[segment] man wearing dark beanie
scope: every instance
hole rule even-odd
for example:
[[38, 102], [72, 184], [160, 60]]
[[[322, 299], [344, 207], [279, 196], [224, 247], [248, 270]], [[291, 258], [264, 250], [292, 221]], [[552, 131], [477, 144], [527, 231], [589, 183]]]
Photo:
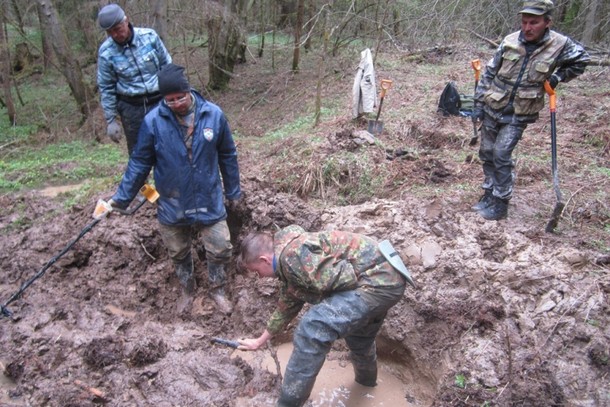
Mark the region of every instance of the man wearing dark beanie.
[[190, 308], [197, 285], [193, 271], [192, 236], [197, 235], [206, 252], [209, 293], [220, 311], [228, 315], [233, 309], [225, 294], [226, 268], [231, 259], [232, 249], [222, 188], [229, 205], [235, 205], [241, 194], [236, 147], [225, 115], [218, 106], [206, 100], [190, 86], [183, 67], [169, 63], [158, 72], [159, 90], [164, 100], [147, 114], [140, 129], [137, 143], [117, 191], [110, 201], [111, 206], [125, 209], [144, 184], [152, 168], [154, 172], [155, 185], [160, 195], [157, 213], [160, 233], [175, 267], [175, 271], [184, 293], [178, 305], [179, 313], [185, 312]]
[[121, 124], [125, 135], [130, 156], [137, 141], [138, 132], [145, 114], [155, 106], [161, 98], [158, 87], [157, 74], [162, 67], [173, 61], [171, 57], [157, 33], [153, 29], [133, 27], [122, 8], [116, 4], [108, 4], [101, 9], [98, 15], [98, 26], [109, 35], [99, 48], [98, 61], [97, 81], [101, 97], [101, 103], [107, 124], [107, 136], [117, 144], [121, 137]]

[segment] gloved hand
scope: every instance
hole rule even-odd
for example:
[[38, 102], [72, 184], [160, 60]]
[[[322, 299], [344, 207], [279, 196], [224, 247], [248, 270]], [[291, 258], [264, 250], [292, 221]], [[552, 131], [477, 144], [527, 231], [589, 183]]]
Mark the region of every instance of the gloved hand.
[[118, 120], [114, 120], [108, 124], [107, 127], [107, 135], [113, 142], [118, 143], [119, 143], [121, 134], [121, 127], [117, 121]]
[[549, 79], [549, 83], [552, 89], [555, 89], [558, 84], [560, 81], [560, 77], [557, 75], [553, 73]]
[[484, 116], [483, 106], [475, 104], [475, 107], [473, 108], [472, 119], [474, 121], [482, 121]]

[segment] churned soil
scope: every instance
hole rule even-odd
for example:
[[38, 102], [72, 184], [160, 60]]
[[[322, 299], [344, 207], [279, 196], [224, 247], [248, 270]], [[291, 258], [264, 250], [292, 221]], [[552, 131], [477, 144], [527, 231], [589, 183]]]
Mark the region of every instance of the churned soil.
[[[236, 251], [245, 233], [299, 224], [308, 230], [341, 229], [392, 240], [417, 282], [417, 289], [408, 288], [402, 301], [390, 311], [378, 339], [378, 355], [406, 385], [405, 404], [428, 406], [596, 406], [610, 405], [610, 313], [608, 309], [610, 248], [609, 74], [607, 68], [591, 66], [581, 78], [559, 87], [558, 122], [560, 181], [566, 207], [554, 234], [544, 232], [556, 202], [550, 171], [550, 129], [547, 110], [526, 131], [515, 154], [516, 187], [506, 220], [489, 223], [469, 208], [478, 200], [482, 172], [476, 148], [468, 145], [473, 129], [469, 118], [440, 116], [435, 107], [446, 81], [454, 80], [465, 94], [473, 87], [468, 60], [478, 56], [486, 60], [493, 51], [462, 48], [451, 54], [433, 55], [415, 62], [402, 61], [399, 55], [379, 55], [377, 76], [394, 80], [382, 108], [383, 132], [372, 145], [356, 136], [367, 127], [367, 119], [351, 120], [351, 87], [359, 57], [328, 61], [320, 92], [331, 113], [323, 115], [320, 125], [288, 131], [282, 127], [313, 110], [319, 60], [312, 54], [299, 74], [276, 72], [262, 61], [252, 60], [239, 66], [227, 92], [205, 95], [224, 109], [236, 135], [245, 198], [228, 219]], [[96, 225], [8, 307], [14, 316], [0, 320], [0, 360], [3, 374], [1, 406], [232, 406], [249, 399], [252, 405], [270, 405], [279, 390], [280, 376], [210, 341], [213, 337], [234, 338], [259, 336], [277, 298], [277, 283], [244, 274], [231, 264], [229, 293], [236, 310], [229, 316], [218, 313], [208, 295], [205, 252], [199, 244], [194, 248], [198, 290], [190, 312], [177, 312], [180, 288], [158, 233], [154, 205], [146, 204], [132, 216], [111, 215]], [[64, 211], [62, 193], [50, 199], [36, 191], [0, 196], [0, 299], [3, 303], [89, 224], [97, 198], [106, 199], [114, 192], [108, 189], [83, 205]], [[290, 341], [294, 322], [286, 333], [274, 339], [273, 346]], [[345, 345], [338, 340], [332, 353], [346, 358]], [[261, 137], [272, 130], [279, 133], [271, 142]]]

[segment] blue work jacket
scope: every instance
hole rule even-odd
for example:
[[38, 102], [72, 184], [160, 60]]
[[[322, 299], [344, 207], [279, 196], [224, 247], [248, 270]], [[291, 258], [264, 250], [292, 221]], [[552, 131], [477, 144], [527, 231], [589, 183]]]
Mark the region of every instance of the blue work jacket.
[[112, 199], [120, 206], [125, 207], [131, 202], [145, 182], [153, 166], [155, 187], [159, 193], [157, 217], [160, 223], [167, 225], [213, 224], [227, 218], [223, 195], [229, 200], [236, 200], [241, 196], [240, 181], [236, 147], [225, 116], [218, 106], [206, 100], [198, 92], [190, 91], [196, 101], [195, 122], [192, 145], [192, 158], [190, 158], [177, 120], [174, 114], [163, 101], [147, 114], [140, 129], [137, 143], [131, 156], [119, 187]]

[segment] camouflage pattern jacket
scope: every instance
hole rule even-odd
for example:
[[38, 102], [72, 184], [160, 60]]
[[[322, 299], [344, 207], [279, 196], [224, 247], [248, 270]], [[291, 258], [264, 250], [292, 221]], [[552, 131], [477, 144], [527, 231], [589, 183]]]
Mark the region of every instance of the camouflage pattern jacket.
[[[501, 123], [517, 122], [524, 123], [532, 123], [538, 119], [538, 113], [544, 106], [545, 91], [542, 84], [554, 74], [559, 78], [560, 82], [568, 82], [583, 73], [590, 58], [582, 46], [557, 32], [547, 29], [542, 39], [536, 43], [526, 42], [521, 31], [510, 34], [504, 39], [493, 57], [487, 64], [475, 94], [476, 103], [484, 105], [486, 113]], [[513, 110], [507, 112], [504, 108], [511, 103]]]
[[299, 312], [305, 303], [317, 304], [334, 292], [370, 287], [380, 288], [401, 286], [405, 284], [405, 280], [383, 257], [378, 248], [378, 244], [374, 239], [359, 234], [337, 231], [327, 231], [308, 233], [301, 227], [292, 224], [274, 235], [275, 272], [281, 283], [279, 304], [267, 324], [267, 329], [273, 336], [281, 331]]

